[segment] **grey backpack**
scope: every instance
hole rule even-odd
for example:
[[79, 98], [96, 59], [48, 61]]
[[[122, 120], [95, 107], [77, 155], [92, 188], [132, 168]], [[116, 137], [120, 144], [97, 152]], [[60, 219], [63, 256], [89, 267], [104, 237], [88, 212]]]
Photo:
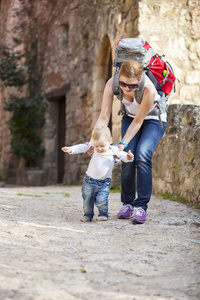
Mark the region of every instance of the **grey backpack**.
[[145, 73], [153, 83], [159, 95], [160, 95], [160, 99], [154, 102], [154, 109], [148, 115], [157, 115], [159, 118], [161, 126], [162, 128], [162, 124], [160, 116], [162, 113], [166, 112], [167, 108], [167, 101], [174, 87], [175, 81], [175, 77], [172, 68], [169, 63], [164, 61], [161, 56], [157, 54], [147, 41], [139, 38], [126, 38], [120, 40], [117, 45], [115, 51], [114, 67], [113, 86], [113, 92], [121, 102], [121, 106], [120, 110], [118, 114], [126, 114], [125, 108], [122, 102], [122, 91], [119, 85], [119, 72], [121, 65], [124, 61], [133, 60], [139, 61], [143, 67], [143, 71], [142, 78], [137, 89], [135, 91], [135, 97], [136, 101], [140, 104], [142, 100], [143, 96], [145, 81]]

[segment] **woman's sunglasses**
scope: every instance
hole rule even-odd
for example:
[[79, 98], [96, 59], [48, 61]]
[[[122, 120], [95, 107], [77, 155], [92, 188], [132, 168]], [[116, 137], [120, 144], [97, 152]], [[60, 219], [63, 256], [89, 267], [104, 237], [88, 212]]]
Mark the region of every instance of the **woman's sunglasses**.
[[127, 87], [130, 89], [134, 89], [138, 88], [138, 84], [127, 84], [122, 81], [119, 81], [119, 85], [122, 87], [126, 88]]

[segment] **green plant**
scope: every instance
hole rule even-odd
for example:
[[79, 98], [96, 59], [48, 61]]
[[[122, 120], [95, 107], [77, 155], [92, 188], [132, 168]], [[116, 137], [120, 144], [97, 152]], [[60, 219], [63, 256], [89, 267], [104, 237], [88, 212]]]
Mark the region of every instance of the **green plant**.
[[64, 196], [65, 197], [70, 197], [70, 194], [69, 193], [65, 193]]
[[33, 195], [26, 194], [20, 193], [16, 194], [19, 196], [28, 196], [33, 197]]
[[193, 207], [193, 209], [200, 209], [200, 204], [198, 203], [196, 203]]
[[[39, 80], [39, 74], [36, 68], [36, 56], [29, 51], [23, 53], [13, 50], [15, 48], [10, 48], [6, 45], [0, 46], [0, 78], [3, 82], [5, 86], [11, 86], [16, 88], [15, 94], [11, 94], [9, 98], [5, 103], [4, 109], [12, 113], [8, 123], [11, 134], [11, 146], [15, 155], [19, 158], [23, 158], [27, 161], [27, 165], [32, 165], [38, 156], [44, 155], [44, 149], [42, 146], [42, 141], [39, 135], [40, 131], [44, 124], [44, 110], [46, 105], [41, 94], [37, 93], [37, 87]], [[28, 88], [28, 91], [24, 97], [19, 96], [19, 93]], [[13, 42], [19, 45], [20, 41], [13, 37]]]
[[164, 192], [166, 193], [161, 194], [161, 198], [166, 199], [168, 199], [181, 202], [187, 202], [187, 199], [179, 195], [173, 195], [168, 192]]
[[160, 195], [162, 199], [170, 199], [171, 195], [169, 192], [166, 192]]
[[11, 133], [11, 144], [14, 154], [19, 158], [23, 157], [28, 162], [32, 162], [38, 155], [43, 155], [44, 151], [43, 147], [41, 147], [41, 138], [37, 135], [37, 131], [44, 125], [44, 120], [43, 115], [45, 106], [42, 97], [39, 95], [35, 95], [31, 97], [24, 98], [20, 98], [12, 95], [9, 99], [5, 104], [5, 109], [12, 112], [8, 125]]
[[22, 65], [20, 67], [19, 62], [24, 56], [24, 54], [23, 54], [18, 51], [13, 51], [13, 49], [8, 47], [7, 45], [1, 45], [0, 48], [0, 77], [6, 86], [11, 86], [16, 87], [20, 89], [26, 82], [26, 74], [24, 69]]
[[80, 268], [80, 270], [82, 273], [86, 273], [85, 269], [84, 268]]
[[121, 192], [121, 186], [116, 186], [118, 187], [112, 187], [110, 191], [112, 193], [117, 193]]

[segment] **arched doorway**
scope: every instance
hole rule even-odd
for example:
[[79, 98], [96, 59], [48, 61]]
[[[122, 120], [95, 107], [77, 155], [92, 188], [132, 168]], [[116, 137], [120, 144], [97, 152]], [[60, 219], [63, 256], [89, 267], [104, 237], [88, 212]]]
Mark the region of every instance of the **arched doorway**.
[[69, 89], [69, 84], [65, 84], [62, 88], [54, 90], [50, 92], [45, 95], [48, 102], [48, 104], [45, 115], [45, 120], [46, 120], [43, 133], [44, 135], [44, 143], [46, 146], [47, 151], [46, 152], [43, 160], [44, 180], [44, 184], [62, 184], [64, 179], [65, 156], [61, 149], [65, 144], [66, 132], [66, 120], [67, 96]]
[[[103, 94], [106, 82], [107, 82], [110, 77], [112, 77], [112, 67], [113, 63], [112, 54], [112, 50], [110, 40], [107, 34], [103, 37], [101, 44], [99, 48], [99, 52], [97, 66], [97, 72], [94, 77], [94, 98], [97, 102], [93, 111], [96, 115], [94, 119], [96, 120], [98, 117], [100, 112]], [[108, 125], [112, 133], [112, 115], [111, 117]]]

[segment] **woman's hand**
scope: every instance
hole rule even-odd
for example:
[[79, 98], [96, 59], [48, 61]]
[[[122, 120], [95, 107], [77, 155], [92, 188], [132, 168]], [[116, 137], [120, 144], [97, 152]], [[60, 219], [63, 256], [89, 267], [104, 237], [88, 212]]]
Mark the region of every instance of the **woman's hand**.
[[[94, 152], [94, 148], [92, 145], [86, 153], [87, 153], [91, 158]], [[88, 145], [90, 143], [87, 142], [84, 144]]]
[[118, 147], [120, 151], [123, 151], [125, 147], [125, 145], [123, 144], [118, 144]]

